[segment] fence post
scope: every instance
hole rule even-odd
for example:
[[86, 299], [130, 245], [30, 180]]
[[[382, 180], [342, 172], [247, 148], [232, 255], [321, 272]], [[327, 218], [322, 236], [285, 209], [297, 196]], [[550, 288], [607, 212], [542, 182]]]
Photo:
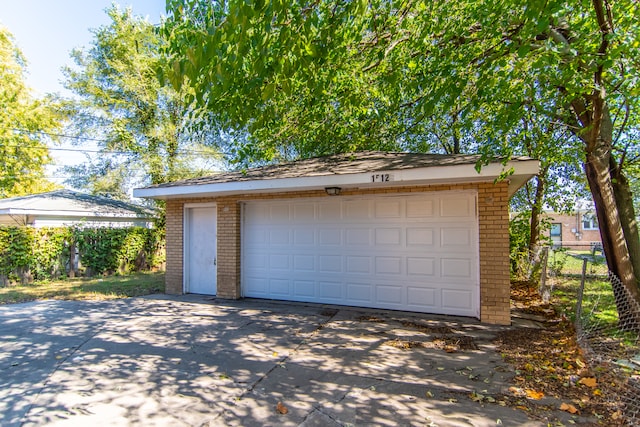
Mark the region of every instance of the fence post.
[[576, 307], [576, 316], [575, 325], [578, 338], [582, 335], [582, 304], [586, 279], [587, 259], [583, 257], [583, 262], [581, 280], [580, 286], [578, 290], [577, 296]]
[[540, 278], [539, 293], [540, 297], [542, 298], [545, 303], [548, 303], [550, 295], [550, 293], [547, 288], [547, 271], [548, 265], [549, 247], [543, 247], [542, 250], [542, 257], [541, 262], [542, 266]]

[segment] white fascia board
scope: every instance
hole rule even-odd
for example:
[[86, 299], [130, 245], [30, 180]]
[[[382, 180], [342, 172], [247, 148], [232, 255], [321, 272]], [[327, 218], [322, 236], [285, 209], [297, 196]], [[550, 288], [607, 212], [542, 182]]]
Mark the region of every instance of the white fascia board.
[[[539, 162], [536, 160], [508, 162], [505, 166], [499, 163], [493, 163], [482, 167], [479, 173], [475, 170], [475, 165], [471, 164], [448, 166], [437, 166], [411, 169], [395, 170], [373, 170], [363, 173], [310, 176], [291, 178], [282, 178], [224, 182], [206, 184], [134, 189], [133, 193], [134, 197], [158, 199], [167, 199], [185, 197], [218, 196], [258, 193], [270, 193], [292, 191], [317, 190], [329, 187], [354, 188], [375, 188], [448, 183], [492, 181], [499, 177], [503, 171], [513, 168], [515, 172], [506, 179], [518, 177], [521, 185], [529, 179], [539, 171]], [[389, 180], [384, 182], [376, 181], [375, 175], [389, 175]]]

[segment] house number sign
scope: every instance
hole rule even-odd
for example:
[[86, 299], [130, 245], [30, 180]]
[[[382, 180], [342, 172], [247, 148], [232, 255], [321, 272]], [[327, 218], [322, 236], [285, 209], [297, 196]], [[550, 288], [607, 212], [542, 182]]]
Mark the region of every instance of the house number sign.
[[374, 173], [376, 174], [371, 174], [371, 182], [374, 183], [380, 183], [389, 182], [393, 181], [393, 175], [389, 173]]

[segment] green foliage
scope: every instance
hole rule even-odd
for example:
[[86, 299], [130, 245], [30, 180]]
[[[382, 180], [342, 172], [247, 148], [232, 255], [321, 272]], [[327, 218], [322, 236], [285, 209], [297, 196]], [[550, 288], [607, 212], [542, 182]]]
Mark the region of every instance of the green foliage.
[[137, 227], [111, 229], [107, 228], [85, 229], [61, 227], [57, 228], [8, 227], [0, 225], [0, 276], [6, 282], [54, 279], [65, 275], [70, 256], [70, 248], [73, 241], [79, 250], [81, 263], [93, 273], [117, 272], [123, 274], [147, 269], [158, 265], [164, 261], [163, 245], [164, 239], [162, 231]]
[[92, 274], [113, 273], [117, 272], [123, 274], [142, 269], [162, 261], [156, 256], [160, 243], [157, 230], [137, 227], [112, 229], [106, 228], [75, 228], [72, 233], [80, 254], [80, 260], [83, 266], [89, 268]]
[[530, 261], [529, 247], [530, 233], [530, 213], [526, 212], [522, 212], [515, 215], [510, 221], [509, 227], [510, 249], [510, 267], [512, 277], [521, 279], [527, 277]]
[[47, 228], [13, 227], [0, 226], [0, 275], [10, 281], [36, 279], [40, 280], [57, 277], [64, 272], [64, 264], [68, 257], [68, 243], [71, 236], [69, 228]]
[[212, 123], [203, 123], [202, 132], [193, 131], [187, 116], [188, 106], [184, 103], [185, 93], [159, 83], [157, 73], [166, 64], [159, 52], [163, 42], [149, 22], [133, 15], [130, 9], [122, 11], [115, 5], [107, 10], [111, 23], [93, 30], [94, 39], [88, 48], [71, 52], [77, 67], [65, 69], [66, 86], [76, 96], [65, 103], [74, 131], [83, 136], [92, 136], [99, 140], [100, 149], [104, 152], [97, 161], [66, 169], [73, 176], [69, 181], [75, 188], [83, 188], [95, 194], [108, 195], [120, 199], [127, 199], [131, 186], [140, 184], [141, 178], [145, 184], [153, 184], [210, 173], [219, 158], [215, 143], [217, 136]]
[[60, 128], [60, 120], [56, 113], [56, 107], [50, 100], [34, 98], [25, 83], [26, 63], [12, 36], [4, 27], [0, 26], [0, 198], [16, 196], [52, 190], [55, 185], [44, 179], [45, 167], [51, 161], [43, 132], [54, 133]]

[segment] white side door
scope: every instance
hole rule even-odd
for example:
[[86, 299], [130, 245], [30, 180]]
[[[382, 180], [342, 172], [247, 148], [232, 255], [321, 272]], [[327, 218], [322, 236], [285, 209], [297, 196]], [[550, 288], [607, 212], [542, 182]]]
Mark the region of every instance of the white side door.
[[185, 218], [184, 285], [185, 292], [198, 294], [215, 295], [217, 291], [217, 207], [209, 204], [201, 206], [193, 205], [185, 207]]

